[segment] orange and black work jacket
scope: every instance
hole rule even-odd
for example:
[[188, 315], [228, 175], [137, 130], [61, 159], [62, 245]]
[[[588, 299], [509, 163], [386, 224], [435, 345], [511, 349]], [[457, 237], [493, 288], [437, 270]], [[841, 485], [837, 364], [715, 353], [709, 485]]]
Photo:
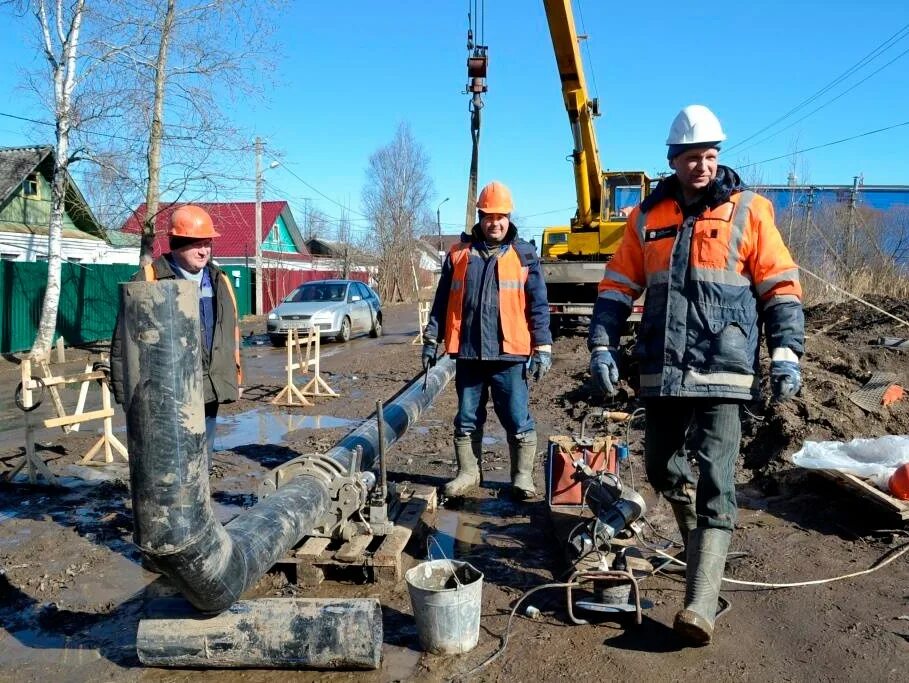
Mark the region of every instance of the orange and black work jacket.
[[765, 198], [747, 189], [733, 170], [720, 165], [716, 179], [697, 205], [684, 208], [677, 176], [668, 177], [629, 217], [619, 249], [607, 266], [599, 288], [588, 345], [616, 347], [633, 302], [646, 290], [644, 310], [634, 352], [640, 364], [640, 392], [642, 396], [694, 396], [739, 399], [759, 399], [759, 340], [762, 323], [771, 354], [779, 350], [793, 359], [801, 356], [804, 349], [804, 320], [798, 270], [774, 222], [772, 204]]
[[470, 235], [462, 234], [461, 241], [452, 246], [443, 264], [440, 280], [424, 334], [424, 340], [433, 343], [444, 337], [446, 352], [461, 359], [526, 361], [536, 346], [551, 344], [548, 302], [542, 271], [534, 246], [518, 238], [516, 227], [511, 223], [503, 244], [487, 248], [478, 224]]
[[[210, 353], [205, 343], [201, 343], [204, 397], [206, 403], [214, 401], [225, 403], [236, 401], [239, 397], [239, 384], [243, 381], [240, 358], [240, 337], [237, 306], [233, 288], [226, 274], [211, 262], [206, 267], [214, 288], [214, 333]], [[118, 403], [123, 404], [125, 393], [123, 382], [123, 354], [119, 313], [111, 345], [111, 387]], [[179, 277], [167, 257], [160, 256], [133, 277], [133, 281], [141, 281], [174, 279]]]

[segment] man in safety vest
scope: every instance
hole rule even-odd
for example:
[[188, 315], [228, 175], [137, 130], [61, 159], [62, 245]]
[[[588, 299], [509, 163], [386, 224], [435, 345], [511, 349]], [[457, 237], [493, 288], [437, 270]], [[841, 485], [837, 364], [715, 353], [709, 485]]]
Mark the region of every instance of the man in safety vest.
[[[233, 288], [226, 274], [211, 262], [212, 239], [221, 236], [214, 229], [211, 217], [203, 208], [193, 205], [183, 205], [172, 212], [168, 234], [170, 250], [136, 273], [133, 281], [149, 281], [180, 278], [196, 282], [199, 287], [200, 301], [199, 305], [202, 347], [203, 386], [204, 390], [207, 446], [210, 467], [214, 443], [216, 419], [219, 404], [236, 401], [239, 397], [239, 386], [242, 378], [240, 359], [240, 336], [238, 324], [238, 312]], [[117, 403], [124, 403], [122, 344], [119, 318], [111, 349], [111, 384]]]
[[517, 237], [517, 228], [510, 220], [513, 204], [509, 188], [495, 180], [482, 189], [477, 204], [479, 223], [451, 248], [445, 260], [423, 339], [422, 363], [426, 371], [435, 363], [437, 343], [443, 338], [445, 351], [456, 359], [456, 387], [459, 407], [454, 422], [454, 445], [459, 474], [443, 488], [446, 496], [464, 496], [480, 483], [483, 430], [487, 414], [486, 405], [491, 392], [495, 412], [505, 430], [510, 453], [512, 491], [519, 500], [534, 496], [533, 465], [538, 443], [534, 421], [529, 412], [528, 374], [538, 381], [551, 367], [551, 338], [547, 295], [540, 264], [534, 246]]
[[[799, 359], [804, 350], [804, 320], [798, 270], [775, 225], [771, 202], [747, 189], [734, 170], [718, 164], [719, 145], [726, 137], [716, 116], [703, 105], [685, 107], [673, 121], [667, 142], [669, 166], [676, 172], [665, 180], [629, 215], [621, 245], [606, 269], [600, 285], [589, 337], [591, 376], [606, 394], [613, 395], [619, 376], [616, 349], [633, 301], [647, 289], [645, 307], [634, 351], [640, 365], [640, 393], [646, 408], [645, 457], [648, 480], [669, 501], [685, 543], [687, 589], [684, 608], [676, 615], [674, 629], [697, 645], [711, 641], [725, 560], [737, 514], [734, 475], [741, 437], [740, 404], [760, 397], [759, 338], [762, 324], [771, 358], [770, 385], [774, 400], [788, 400], [800, 390]], [[699, 478], [693, 476], [686, 453], [698, 460]]]

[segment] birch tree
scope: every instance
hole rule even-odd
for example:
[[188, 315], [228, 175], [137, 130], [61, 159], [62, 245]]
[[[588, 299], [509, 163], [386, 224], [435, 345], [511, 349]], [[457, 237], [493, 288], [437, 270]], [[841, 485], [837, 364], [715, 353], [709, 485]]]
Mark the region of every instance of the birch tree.
[[51, 210], [48, 231], [48, 277], [37, 334], [30, 352], [31, 359], [40, 360], [48, 357], [55, 333], [61, 286], [61, 256], [63, 221], [70, 162], [70, 131], [74, 121], [73, 94], [77, 83], [78, 49], [86, 1], [78, 0], [66, 6], [62, 0], [57, 0], [51, 7], [43, 0], [37, 0], [30, 5], [40, 30], [44, 55], [48, 63], [52, 80], [55, 127], [54, 167], [51, 196]]

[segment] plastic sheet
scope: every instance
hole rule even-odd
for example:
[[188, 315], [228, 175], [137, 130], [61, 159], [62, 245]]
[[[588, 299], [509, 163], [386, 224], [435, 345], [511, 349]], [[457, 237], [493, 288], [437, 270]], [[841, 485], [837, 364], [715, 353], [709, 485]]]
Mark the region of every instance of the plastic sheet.
[[803, 468], [816, 469], [832, 469], [869, 479], [880, 489], [887, 491], [887, 481], [899, 465], [909, 461], [909, 435], [888, 435], [883, 437], [854, 439], [848, 442], [830, 441], [820, 442], [806, 441], [801, 449], [791, 456], [793, 463]]

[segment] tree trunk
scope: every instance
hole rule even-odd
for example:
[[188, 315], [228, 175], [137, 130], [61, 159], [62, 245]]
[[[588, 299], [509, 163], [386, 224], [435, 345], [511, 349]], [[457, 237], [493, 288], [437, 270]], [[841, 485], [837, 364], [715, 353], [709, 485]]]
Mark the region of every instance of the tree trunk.
[[[36, 14], [42, 30], [45, 54], [51, 66], [53, 78], [56, 130], [56, 142], [50, 218], [48, 228], [48, 275], [41, 315], [36, 336], [30, 354], [31, 359], [46, 359], [49, 355], [56, 327], [61, 287], [62, 234], [69, 165], [69, 137], [72, 113], [71, 97], [75, 85], [76, 57], [84, 5], [84, 0], [79, 0], [73, 7], [68, 31], [62, 37], [63, 18], [57, 14], [55, 30], [51, 31], [51, 25], [43, 2], [39, 4]], [[55, 56], [51, 35], [62, 36], [61, 58]], [[58, 4], [57, 12], [63, 11]]]
[[168, 0], [167, 7], [161, 32], [155, 70], [153, 114], [151, 124], [147, 157], [148, 184], [146, 190], [146, 211], [144, 217], [140, 253], [140, 266], [152, 263], [155, 238], [155, 223], [159, 208], [159, 193], [161, 158], [161, 146], [164, 133], [163, 112], [166, 77], [167, 54], [174, 23], [175, 9], [175, 0]]

